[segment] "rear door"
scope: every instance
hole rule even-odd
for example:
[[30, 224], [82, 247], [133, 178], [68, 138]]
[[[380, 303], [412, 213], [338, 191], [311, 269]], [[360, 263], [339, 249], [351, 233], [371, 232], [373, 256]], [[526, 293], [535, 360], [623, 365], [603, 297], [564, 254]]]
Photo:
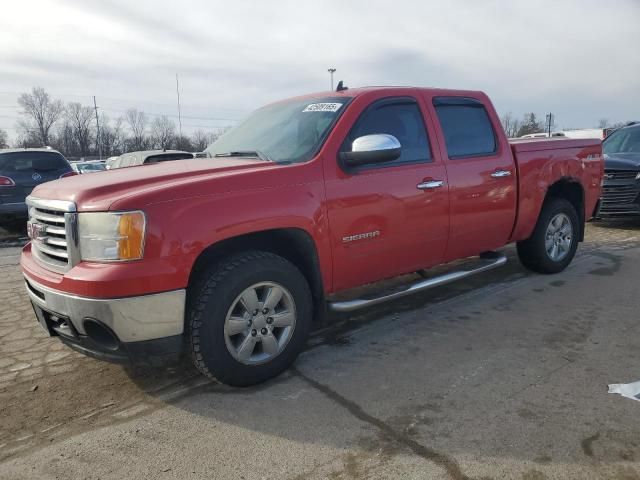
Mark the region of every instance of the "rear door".
[[498, 121], [494, 108], [487, 109], [488, 100], [468, 97], [433, 96], [427, 100], [439, 122], [442, 154], [446, 160], [451, 212], [449, 243], [445, 257], [446, 261], [473, 255], [498, 248], [507, 243], [514, 225], [517, 205], [517, 174], [513, 157], [502, 131], [494, 128]]
[[[367, 165], [354, 169], [344, 168], [337, 159], [337, 152], [328, 159], [325, 181], [331, 241], [334, 258], [334, 290], [341, 290], [441, 263], [447, 243], [449, 215], [446, 172], [437, 152], [431, 145], [426, 126], [423, 105], [413, 96], [379, 98], [373, 101], [357, 98], [349, 111], [350, 117], [355, 110], [357, 116], [339, 151], [350, 151], [354, 139], [365, 135], [383, 133], [395, 136], [403, 147], [401, 157], [391, 162]], [[434, 182], [435, 188], [420, 189], [425, 182]]]

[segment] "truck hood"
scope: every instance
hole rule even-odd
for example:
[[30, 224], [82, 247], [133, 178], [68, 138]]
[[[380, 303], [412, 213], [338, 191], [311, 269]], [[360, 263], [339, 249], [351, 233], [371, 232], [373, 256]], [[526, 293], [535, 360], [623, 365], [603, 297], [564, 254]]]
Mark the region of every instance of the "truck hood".
[[607, 170], [640, 170], [640, 153], [616, 153], [612, 154], [604, 154], [605, 168]]
[[[234, 177], [252, 172], [280, 167], [277, 163], [248, 158], [205, 158], [201, 159], [169, 161], [155, 164], [116, 169], [102, 172], [74, 176], [42, 184], [32, 191], [32, 196], [40, 198], [71, 201], [76, 204], [78, 211], [105, 211], [110, 209], [115, 202], [121, 203], [129, 199], [135, 199], [139, 208], [158, 197], [158, 193], [162, 193], [163, 200], [169, 200], [179, 197], [199, 194], [197, 186], [207, 185], [206, 192], [213, 193], [211, 183], [223, 178], [230, 180]], [[225, 191], [232, 190], [230, 182], [225, 181]]]

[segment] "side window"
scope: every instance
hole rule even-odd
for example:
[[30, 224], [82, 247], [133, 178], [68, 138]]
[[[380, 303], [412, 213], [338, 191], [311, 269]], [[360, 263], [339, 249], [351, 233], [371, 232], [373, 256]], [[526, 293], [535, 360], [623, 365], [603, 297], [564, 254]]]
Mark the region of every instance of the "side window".
[[365, 110], [351, 130], [341, 150], [350, 151], [354, 140], [359, 137], [372, 134], [390, 134], [397, 138], [401, 145], [401, 156], [392, 162], [388, 162], [384, 165], [419, 162], [432, 162], [428, 139], [423, 118], [417, 103], [411, 99], [395, 101], [387, 99], [374, 103]]
[[445, 139], [448, 155], [450, 159], [490, 155], [496, 152], [496, 138], [491, 121], [483, 105], [477, 100], [458, 97], [440, 98], [433, 101]]

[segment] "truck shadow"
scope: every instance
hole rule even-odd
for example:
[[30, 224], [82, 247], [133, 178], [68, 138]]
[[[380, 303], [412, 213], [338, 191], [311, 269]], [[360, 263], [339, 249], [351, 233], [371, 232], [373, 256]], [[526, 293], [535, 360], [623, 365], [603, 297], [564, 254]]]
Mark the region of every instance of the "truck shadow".
[[[276, 379], [257, 386], [240, 389], [212, 383], [203, 384], [168, 402], [174, 407], [198, 417], [202, 427], [221, 432], [247, 432], [247, 442], [253, 436], [342, 449], [341, 466], [316, 466], [298, 478], [367, 478], [409, 453], [436, 464], [457, 479], [468, 478], [456, 458], [467, 455], [477, 458], [494, 458], [499, 462], [528, 461], [524, 478], [548, 478], [542, 472], [561, 463], [565, 469], [590, 469], [592, 461], [602, 462], [605, 469], [624, 458], [629, 462], [640, 459], [640, 443], [636, 442], [640, 424], [624, 425], [633, 415], [634, 402], [609, 404], [607, 396], [572, 400], [570, 388], [591, 382], [604, 382], [593, 370], [574, 370], [575, 385], [565, 385], [562, 379], [536, 391], [536, 383], [563, 368], [570, 368], [577, 357], [590, 344], [600, 313], [597, 298], [585, 301], [600, 275], [591, 273], [594, 268], [614, 268], [616, 260], [606, 248], [593, 251], [562, 275], [551, 277], [528, 274], [518, 263], [512, 248], [507, 251], [510, 261], [505, 268], [356, 314], [329, 315], [325, 324], [315, 330], [307, 348], [294, 367]], [[547, 308], [571, 294], [578, 281], [584, 295], [559, 318], [530, 317], [540, 324], [528, 326], [521, 306], [510, 306], [524, 296], [532, 308], [544, 297]], [[442, 304], [482, 287], [513, 283], [526, 278], [515, 291], [490, 289], [466, 303], [457, 301], [451, 309]], [[439, 369], [446, 365], [448, 353], [465, 367], [458, 369], [452, 364], [441, 377]], [[540, 397], [505, 398], [527, 387]], [[500, 404], [505, 418], [486, 418], [485, 413]], [[620, 332], [634, 322], [627, 320], [609, 327]], [[251, 446], [236, 438], [237, 447], [251, 455]], [[600, 402], [599, 406], [577, 411], [575, 404], [587, 405]], [[398, 339], [410, 336], [413, 341], [404, 348]], [[421, 363], [414, 358], [432, 358], [436, 364]], [[629, 346], [616, 340], [621, 355]], [[456, 390], [458, 381], [465, 385], [464, 391]], [[432, 320], [429, 310], [439, 304]], [[562, 427], [562, 420], [572, 423], [570, 427]], [[388, 329], [400, 331], [396, 338]], [[494, 292], [497, 300], [486, 301]], [[478, 335], [484, 329], [491, 333]]]
[[600, 219], [592, 222], [590, 226], [600, 229], [624, 230], [635, 231], [640, 230], [640, 217], [630, 217], [626, 218]]

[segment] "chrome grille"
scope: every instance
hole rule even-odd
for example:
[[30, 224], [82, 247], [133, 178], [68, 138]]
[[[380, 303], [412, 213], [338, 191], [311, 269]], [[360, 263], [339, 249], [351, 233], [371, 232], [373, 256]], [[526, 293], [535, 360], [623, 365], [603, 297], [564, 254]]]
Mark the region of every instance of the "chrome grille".
[[624, 170], [605, 170], [601, 201], [600, 213], [613, 215], [618, 214], [640, 212], [640, 207], [637, 202], [640, 191], [640, 183], [636, 178], [638, 171]]
[[639, 172], [637, 171], [615, 170], [605, 170], [605, 175], [604, 173], [605, 180], [635, 180]]
[[32, 252], [36, 261], [52, 271], [64, 273], [77, 263], [78, 255], [75, 204], [71, 202], [55, 200], [46, 200], [28, 196], [26, 201], [29, 208], [28, 233], [32, 243]]

